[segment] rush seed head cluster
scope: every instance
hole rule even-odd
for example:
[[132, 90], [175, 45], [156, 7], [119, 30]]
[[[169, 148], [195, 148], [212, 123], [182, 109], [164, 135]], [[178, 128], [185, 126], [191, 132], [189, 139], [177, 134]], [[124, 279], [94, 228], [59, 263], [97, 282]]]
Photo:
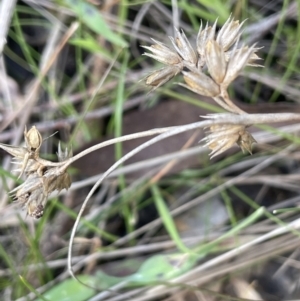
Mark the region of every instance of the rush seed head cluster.
[[[19, 147], [9, 146], [11, 145], [0, 144], [0, 147], [9, 153], [13, 156], [13, 163], [17, 165], [16, 172], [19, 172], [19, 179], [23, 174], [26, 180], [20, 185], [12, 190], [10, 193], [16, 201], [20, 203], [26, 210], [28, 215], [38, 219], [43, 216], [45, 205], [48, 199], [49, 194], [55, 191], [59, 192], [63, 189], [68, 189], [72, 183], [69, 175], [66, 170], [61, 168], [52, 162], [44, 159], [40, 158], [39, 153], [43, 140], [39, 131], [38, 131], [34, 125], [29, 131], [25, 130], [24, 134], [25, 146]], [[59, 144], [58, 155], [58, 159], [60, 163], [72, 156], [72, 152], [66, 149], [63, 153]]]
[[[184, 83], [179, 84], [201, 95], [212, 97], [220, 106], [231, 114], [233, 118], [238, 115], [247, 117], [247, 113], [242, 110], [233, 103], [228, 95], [227, 88], [236, 78], [245, 66], [261, 66], [254, 62], [259, 59], [256, 53], [259, 48], [253, 46], [240, 45], [241, 28], [244, 22], [235, 21], [230, 17], [220, 30], [216, 32], [217, 21], [211, 26], [200, 27], [195, 43], [196, 47], [192, 47], [184, 32], [176, 29], [176, 36], [170, 38], [172, 44], [171, 48], [155, 40], [152, 46], [143, 46], [148, 52], [144, 54], [162, 63], [164, 67], [151, 73], [145, 78], [146, 85], [151, 86], [153, 90], [161, 86], [180, 73], [183, 75]], [[19, 174], [19, 179], [22, 175], [25, 181], [10, 192], [14, 199], [26, 209], [28, 215], [37, 218], [43, 216], [45, 205], [50, 194], [55, 191], [59, 191], [70, 188], [71, 180], [66, 168], [79, 156], [72, 157], [71, 150], [62, 151], [61, 146], [58, 147], [58, 162], [53, 162], [40, 158], [40, 149], [44, 139], [34, 125], [28, 132], [25, 128], [24, 134], [25, 146], [17, 147], [4, 144], [0, 144], [0, 148], [8, 152], [14, 157], [13, 161], [17, 166], [16, 170]], [[255, 140], [246, 128], [252, 124], [240, 122], [231, 124], [227, 119], [227, 122], [212, 123], [207, 129], [204, 140], [205, 144], [211, 151], [211, 157], [220, 154], [236, 144], [244, 151], [251, 153], [251, 148]], [[214, 120], [220, 118], [222, 114], [215, 114], [204, 117]], [[96, 148], [91, 148], [82, 152], [81, 156], [85, 155]]]
[[[146, 77], [145, 81], [146, 85], [152, 86], [152, 91], [161, 86], [181, 72], [184, 82], [178, 84], [200, 95], [211, 97], [215, 100], [217, 104], [230, 113], [239, 114], [247, 114], [231, 101], [227, 91], [228, 87], [237, 77], [246, 66], [261, 67], [256, 61], [260, 59], [256, 53], [259, 49], [255, 45], [249, 46], [240, 44], [241, 29], [244, 22], [235, 21], [230, 16], [218, 32], [216, 32], [217, 20], [212, 27], [207, 24], [204, 28], [201, 24], [196, 41], [196, 46], [194, 49], [183, 31], [176, 30], [176, 37], [170, 37], [173, 48], [169, 47], [160, 42], [153, 40], [155, 44], [143, 47], [149, 51], [143, 54], [164, 64], [166, 66], [155, 71]], [[207, 146], [212, 150], [211, 156], [215, 156], [225, 151], [236, 143], [245, 151], [251, 152], [251, 147], [255, 140], [244, 125], [236, 125], [224, 124], [210, 127], [207, 132], [207, 136], [204, 140]], [[213, 117], [217, 118], [218, 114]]]

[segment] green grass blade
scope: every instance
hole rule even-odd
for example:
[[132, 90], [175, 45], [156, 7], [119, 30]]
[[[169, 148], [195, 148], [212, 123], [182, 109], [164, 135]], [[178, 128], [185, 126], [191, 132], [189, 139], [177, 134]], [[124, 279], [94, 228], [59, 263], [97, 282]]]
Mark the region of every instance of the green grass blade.
[[176, 228], [176, 226], [168, 208], [165, 203], [157, 186], [152, 184], [151, 189], [154, 198], [155, 204], [160, 216], [167, 231], [179, 250], [183, 252], [189, 253], [193, 252], [191, 250], [186, 247], [182, 241], [178, 232]]
[[64, 3], [68, 5], [69, 7], [86, 26], [96, 33], [102, 36], [109, 41], [116, 45], [123, 47], [127, 47], [126, 41], [120, 36], [112, 31], [108, 26], [102, 16], [94, 6], [82, 0], [64, 0]]
[[197, 248], [197, 252], [200, 252], [205, 254], [209, 253], [213, 251], [218, 251], [218, 244], [224, 240], [225, 239], [237, 234], [238, 232], [252, 224], [263, 215], [266, 211], [264, 207], [260, 207], [248, 217], [239, 223], [233, 228], [225, 233], [215, 240]]
[[51, 301], [50, 299], [46, 298], [35, 289], [34, 288], [27, 280], [26, 282], [26, 279], [20, 275], [19, 276], [19, 277], [21, 281], [29, 290], [30, 291], [40, 298], [39, 300], [47, 301]]

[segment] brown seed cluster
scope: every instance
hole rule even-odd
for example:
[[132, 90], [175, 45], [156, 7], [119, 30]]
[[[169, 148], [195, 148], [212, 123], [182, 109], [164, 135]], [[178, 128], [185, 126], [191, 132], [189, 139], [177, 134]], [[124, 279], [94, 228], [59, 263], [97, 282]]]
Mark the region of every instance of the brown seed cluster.
[[[24, 135], [25, 143], [25, 147], [16, 147], [4, 144], [0, 144], [0, 147], [9, 153], [14, 156], [13, 163], [19, 166], [15, 171], [19, 172], [19, 179], [23, 174], [25, 177], [25, 181], [10, 192], [14, 199], [18, 202], [27, 210], [27, 214], [35, 218], [39, 218], [43, 216], [45, 205], [48, 199], [49, 194], [55, 191], [59, 192], [63, 189], [68, 189], [72, 183], [69, 175], [65, 169], [60, 167], [58, 164], [53, 164], [53, 162], [40, 158], [39, 153], [43, 140], [39, 131], [34, 126], [28, 131], [25, 129]], [[71, 152], [66, 149], [63, 153], [59, 144], [58, 158], [61, 163], [73, 155]]]
[[258, 49], [254, 45], [250, 47], [243, 45], [239, 47], [239, 40], [241, 33], [241, 28], [244, 22], [234, 21], [230, 16], [229, 18], [217, 34], [216, 31], [217, 20], [213, 26], [200, 27], [197, 37], [196, 44], [196, 50], [192, 47], [184, 32], [176, 30], [176, 38], [170, 37], [174, 49], [172, 49], [160, 42], [153, 40], [155, 44], [143, 47], [152, 53], [144, 53], [144, 55], [153, 58], [167, 66], [163, 68], [155, 71], [146, 77], [146, 85], [153, 86], [152, 90], [156, 89], [168, 81], [179, 73], [182, 72], [186, 84], [179, 84], [199, 94], [212, 97], [222, 95], [222, 91], [226, 89], [231, 82], [235, 79], [246, 65], [251, 66], [261, 66], [254, 62], [260, 58], [255, 53]]
[[206, 136], [203, 140], [206, 143], [205, 146], [212, 150], [210, 154], [211, 158], [220, 154], [230, 148], [236, 143], [242, 150], [244, 152], [246, 151], [252, 154], [252, 144], [256, 142], [250, 133], [246, 130], [246, 126], [242, 125], [221, 124], [219, 125], [213, 125], [209, 127]]
[[[152, 53], [144, 53], [144, 55], [153, 58], [167, 66], [155, 71], [146, 77], [146, 85], [152, 86], [152, 90], [156, 89], [167, 82], [179, 73], [183, 75], [184, 83], [178, 84], [198, 94], [205, 96], [212, 97], [222, 108], [231, 113], [238, 114], [246, 114], [231, 101], [227, 91], [228, 87], [237, 77], [246, 66], [259, 67], [263, 67], [254, 62], [259, 59], [256, 53], [259, 48], [253, 46], [240, 45], [239, 41], [241, 34], [241, 29], [244, 22], [235, 21], [230, 16], [218, 32], [216, 32], [217, 20], [212, 27], [207, 25], [203, 28], [202, 23], [197, 36], [195, 50], [191, 45], [184, 32], [176, 30], [176, 38], [170, 37], [173, 47], [172, 49], [158, 41], [153, 40], [156, 44], [149, 46], [142, 46]], [[205, 139], [206, 145], [212, 150], [211, 155], [213, 157], [223, 152], [236, 143], [240, 146], [242, 150], [251, 153], [251, 146], [255, 141], [244, 125], [221, 124], [210, 127]], [[216, 114], [213, 118], [217, 118]]]

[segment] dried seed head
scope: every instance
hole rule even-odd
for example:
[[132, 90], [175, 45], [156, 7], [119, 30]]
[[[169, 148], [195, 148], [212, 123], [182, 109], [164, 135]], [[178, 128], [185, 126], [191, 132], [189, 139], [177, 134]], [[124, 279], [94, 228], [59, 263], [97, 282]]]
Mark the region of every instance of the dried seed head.
[[42, 142], [42, 138], [41, 135], [34, 125], [30, 130], [28, 133], [25, 127], [24, 136], [26, 147], [16, 147], [8, 145], [2, 144], [0, 144], [0, 147], [9, 153], [14, 156], [14, 162], [12, 162], [21, 166], [15, 171], [21, 172], [20, 173], [18, 177], [19, 179], [27, 169], [28, 167], [28, 163], [29, 163], [31, 159], [37, 159], [39, 156], [39, 150], [41, 146]]
[[[201, 24], [197, 37], [196, 44], [197, 51], [194, 50], [183, 31], [179, 31], [175, 28], [176, 34], [176, 38], [169, 37], [176, 51], [171, 50], [170, 48], [163, 44], [154, 40], [155, 44], [149, 47], [143, 46], [153, 53], [144, 54], [157, 60], [169, 66], [176, 66], [180, 70], [170, 68], [162, 69], [154, 72], [146, 78], [146, 84], [155, 87], [153, 90], [165, 83], [178, 73], [183, 71], [183, 66], [194, 73], [203, 68], [207, 67], [209, 73], [214, 82], [219, 85], [222, 91], [225, 91], [230, 83], [235, 79], [246, 65], [260, 67], [254, 61], [260, 58], [254, 53], [259, 49], [253, 46], [249, 48], [245, 46], [237, 50], [238, 41], [241, 34], [241, 29], [245, 21], [241, 22], [232, 20], [234, 19], [229, 17], [216, 36], [217, 19], [211, 28], [207, 23], [204, 29]], [[199, 88], [199, 83], [195, 83], [194, 79], [188, 78], [186, 80], [189, 88], [195, 92], [204, 95], [213, 97], [219, 94], [219, 88], [212, 83], [210, 88], [212, 93], [206, 88], [207, 82]], [[235, 43], [234, 50], [229, 50], [234, 43]]]
[[206, 142], [205, 146], [209, 147], [212, 151], [209, 156], [212, 158], [222, 153], [233, 146], [236, 143], [241, 147], [244, 153], [245, 150], [252, 154], [251, 149], [253, 143], [256, 142], [252, 135], [245, 129], [247, 128], [243, 125], [223, 124], [211, 125], [207, 134], [207, 136], [202, 140]]
[[14, 195], [14, 199], [21, 204], [24, 209], [26, 209], [28, 215], [32, 217], [38, 218], [42, 216], [43, 209], [47, 200], [47, 196], [44, 191], [41, 179], [36, 173], [31, 173], [27, 178], [25, 182], [11, 191], [10, 194]]
[[176, 66], [167, 66], [165, 67], [160, 69], [153, 72], [149, 75], [147, 76], [145, 81], [146, 83], [146, 85], [153, 86], [152, 91], [156, 89], [164, 84], [170, 80], [175, 76], [181, 71], [181, 68]]
[[253, 51], [248, 59], [247, 64], [247, 66], [256, 67], [263, 67], [265, 66], [256, 63], [257, 60], [261, 60], [261, 58], [254, 52], [261, 48], [254, 48]]
[[187, 85], [186, 85], [179, 83], [179, 85], [183, 86], [197, 93], [205, 96], [214, 97], [220, 94], [220, 89], [219, 87], [210, 77], [199, 71], [198, 73], [188, 72], [184, 72], [183, 70], [184, 79]]
[[206, 62], [208, 69], [209, 73], [216, 83], [220, 84], [222, 83], [225, 76], [226, 70], [227, 65], [225, 57], [225, 54], [223, 50], [216, 41], [212, 40], [209, 40], [206, 45], [205, 50], [205, 54]]
[[38, 203], [33, 201], [29, 203], [27, 207], [27, 213], [28, 215], [37, 219], [41, 218], [43, 216], [44, 212], [44, 206], [41, 204], [36, 204]]
[[242, 149], [243, 153], [248, 152], [251, 154], [252, 154], [252, 145], [257, 142], [253, 137], [248, 131], [243, 131], [245, 132], [240, 133], [240, 136], [237, 142], [237, 143], [241, 149]]
[[24, 183], [14, 189], [10, 193], [14, 196], [15, 200], [21, 204], [26, 210], [28, 215], [36, 218], [40, 218], [43, 214], [46, 203], [48, 199], [49, 194], [55, 191], [59, 192], [64, 189], [68, 189], [71, 184], [71, 180], [69, 175], [66, 171], [62, 171], [57, 167], [52, 167], [47, 170], [43, 175], [39, 175], [37, 171], [28, 174], [26, 179]]
[[66, 147], [64, 151], [63, 151], [61, 147], [61, 143], [59, 142], [58, 146], [58, 150], [57, 154], [59, 162], [62, 162], [72, 157], [73, 154], [71, 146], [70, 148], [68, 148]]
[[27, 156], [22, 160], [14, 160], [11, 162], [20, 166], [12, 171], [20, 173], [19, 174], [18, 178], [19, 178], [23, 175], [24, 171], [27, 176], [32, 173], [39, 172], [41, 172], [44, 167], [43, 165], [42, 165], [38, 162], [29, 158], [29, 156]]
[[31, 173], [33, 174], [29, 174], [25, 181], [23, 183], [12, 190], [11, 189], [10, 194], [15, 195], [16, 198], [19, 198], [20, 196], [24, 196], [28, 195], [28, 198], [32, 191], [33, 191], [41, 187], [41, 183], [42, 184], [40, 179], [36, 173]]
[[215, 36], [215, 34], [217, 21], [217, 19], [212, 27], [207, 24], [206, 25], [205, 29], [202, 30], [202, 22], [197, 36], [197, 51], [200, 57], [200, 60], [202, 60], [202, 64], [200, 65], [204, 65], [205, 60], [204, 58], [205, 54], [205, 50], [207, 42], [211, 40], [214, 40]]
[[24, 207], [26, 210], [28, 215], [32, 217], [38, 218], [42, 217], [44, 211], [44, 207], [47, 201], [48, 197], [48, 195], [44, 193], [43, 187], [41, 186], [39, 186], [39, 188], [34, 190], [31, 192], [27, 202]]
[[[10, 193], [14, 199], [22, 205], [26, 210], [28, 215], [39, 219], [43, 214], [44, 210], [49, 194], [55, 191], [59, 192], [63, 189], [68, 189], [72, 183], [69, 175], [64, 167], [55, 166], [52, 162], [39, 158], [39, 150], [43, 141], [42, 137], [38, 130], [34, 126], [28, 131], [25, 128], [24, 135], [26, 147], [15, 147], [3, 144], [0, 144], [0, 148], [5, 150], [14, 156], [13, 163], [19, 165], [16, 170], [17, 171], [25, 174], [26, 178], [24, 183], [13, 189]], [[58, 154], [58, 160], [61, 162], [66, 160], [72, 156], [72, 150], [67, 148], [63, 151], [59, 143]]]
[[218, 44], [222, 47], [224, 51], [227, 51], [239, 38], [241, 34], [240, 30], [245, 21], [243, 21], [240, 25], [238, 20], [234, 21], [229, 17], [218, 33], [216, 40]]
[[43, 139], [42, 141], [42, 137], [40, 133], [36, 128], [34, 125], [28, 132], [27, 132], [26, 128], [24, 134], [26, 145], [29, 151], [38, 152], [41, 146]]
[[[40, 176], [44, 175], [43, 174], [43, 171], [45, 167], [45, 166], [41, 164], [41, 163], [31, 159], [29, 159], [27, 164], [26, 166], [25, 173], [28, 177], [29, 174], [36, 173]], [[22, 162], [21, 163], [22, 165]]]
[[[43, 180], [43, 184], [45, 191], [49, 194], [55, 191], [59, 192], [64, 189], [68, 189], [71, 185], [71, 179], [69, 175], [66, 170], [62, 170], [54, 167], [55, 168], [48, 168], [48, 169], [45, 173], [42, 179]], [[61, 147], [61, 144], [59, 142], [58, 149], [58, 157], [60, 162], [64, 161], [68, 159], [72, 156], [72, 150], [67, 148], [63, 151]]]
[[[262, 48], [258, 48], [256, 47], [252, 49], [254, 50], [253, 51], [250, 56], [247, 62], [246, 66], [257, 67], [263, 67], [265, 66], [256, 63], [257, 60], [261, 60], [261, 58], [254, 52], [258, 52], [257, 51]], [[227, 63], [232, 55], [232, 51], [230, 50], [225, 53], [225, 58]], [[243, 47], [245, 48], [244, 51], [247, 51], [249, 49], [248, 46]], [[232, 50], [235, 51], [237, 50]]]
[[246, 46], [241, 47], [243, 48], [237, 49], [233, 49], [230, 55], [229, 61], [228, 62], [227, 69], [225, 77], [223, 81], [224, 86], [226, 87], [238, 76], [241, 71], [251, 60], [255, 51], [255, 45], [254, 45], [249, 48]]
[[24, 183], [14, 189], [10, 193], [14, 196], [15, 200], [21, 204], [26, 210], [28, 215], [32, 217], [39, 218], [43, 215], [44, 210], [49, 194], [55, 191], [59, 192], [64, 189], [68, 189], [71, 184], [71, 180], [69, 175], [66, 171], [62, 171], [57, 167], [52, 167], [47, 170], [43, 175], [38, 174], [36, 171], [29, 174], [28, 175]]
[[59, 192], [64, 189], [68, 190], [70, 188], [71, 184], [71, 180], [70, 175], [66, 172], [64, 173], [57, 178], [57, 182], [58, 180], [59, 182], [56, 187], [56, 190], [60, 191]]
[[197, 56], [195, 52], [183, 31], [180, 33], [175, 27], [175, 30], [177, 34], [177, 37], [174, 41], [174, 38], [170, 37], [170, 39], [173, 45], [176, 50], [181, 56], [183, 59], [193, 64], [196, 64], [197, 62]]
[[71, 185], [71, 179], [69, 175], [66, 171], [62, 172], [60, 170], [59, 174], [56, 169], [54, 168], [53, 168], [46, 172], [44, 177], [43, 178], [43, 184], [44, 188], [48, 194], [52, 193], [52, 192], [56, 191], [60, 192], [61, 190], [66, 189], [67, 190]]
[[143, 55], [153, 58], [158, 61], [164, 64], [169, 65], [175, 65], [181, 63], [182, 59], [177, 53], [173, 51], [165, 45], [164, 44], [153, 39], [153, 40], [156, 44], [150, 46], [141, 46], [144, 48], [152, 52], [152, 54], [150, 53], [144, 53]]
[[23, 159], [24, 157], [28, 152], [26, 148], [22, 147], [18, 147], [4, 144], [0, 143], [0, 148], [4, 150], [13, 156], [19, 159]]

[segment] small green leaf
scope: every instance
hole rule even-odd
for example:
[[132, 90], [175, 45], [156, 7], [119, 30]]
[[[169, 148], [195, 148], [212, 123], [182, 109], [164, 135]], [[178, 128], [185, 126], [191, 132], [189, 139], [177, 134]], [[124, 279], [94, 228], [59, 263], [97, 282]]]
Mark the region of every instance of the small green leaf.
[[155, 203], [157, 209], [163, 221], [163, 223], [167, 231], [172, 239], [176, 244], [177, 248], [183, 252], [191, 253], [192, 251], [187, 248], [182, 241], [178, 232], [176, 226], [168, 208], [165, 203], [161, 195], [159, 190], [155, 184], [151, 188]]
[[68, 6], [77, 16], [82, 22], [92, 30], [102, 36], [109, 41], [119, 46], [123, 47], [127, 47], [126, 41], [120, 36], [112, 31], [108, 26], [102, 16], [96, 8], [92, 5], [83, 0], [63, 0]]
[[112, 57], [110, 53], [101, 47], [100, 46], [92, 37], [86, 37], [84, 38], [74, 38], [69, 41], [70, 44], [81, 48], [95, 54], [99, 53], [103, 55], [106, 59], [112, 59]]
[[[77, 301], [84, 301], [91, 297], [95, 295], [96, 291], [79, 283], [75, 279], [71, 278], [64, 281], [58, 284], [48, 291], [42, 296], [49, 301], [70, 301], [68, 300]], [[77, 277], [83, 282], [91, 286], [95, 286], [96, 282], [96, 278], [91, 276], [86, 275], [82, 275]], [[34, 301], [42, 301], [42, 299], [37, 299]]]
[[100, 290], [107, 290], [117, 284], [127, 280], [127, 277], [117, 277], [109, 275], [101, 271], [97, 271], [96, 276], [98, 280], [97, 287]]
[[[183, 274], [188, 271], [196, 264], [197, 260], [204, 257], [201, 255], [194, 255], [186, 253], [185, 254], [179, 253], [175, 253], [173, 254], [166, 254], [156, 255], [149, 258], [145, 261], [135, 273], [128, 276], [122, 277], [116, 277], [108, 275], [103, 272], [99, 271], [97, 272], [96, 276], [98, 280], [98, 288], [102, 290], [108, 289], [116, 284], [123, 283], [125, 287], [134, 287], [147, 285], [159, 281], [167, 281]], [[120, 269], [122, 270], [122, 266]]]
[[126, 279], [133, 284], [145, 284], [158, 281], [166, 281], [174, 278], [190, 270], [194, 266], [197, 261], [199, 256], [188, 254], [179, 254], [175, 254], [161, 255], [156, 255], [150, 258], [145, 261], [137, 272]]

